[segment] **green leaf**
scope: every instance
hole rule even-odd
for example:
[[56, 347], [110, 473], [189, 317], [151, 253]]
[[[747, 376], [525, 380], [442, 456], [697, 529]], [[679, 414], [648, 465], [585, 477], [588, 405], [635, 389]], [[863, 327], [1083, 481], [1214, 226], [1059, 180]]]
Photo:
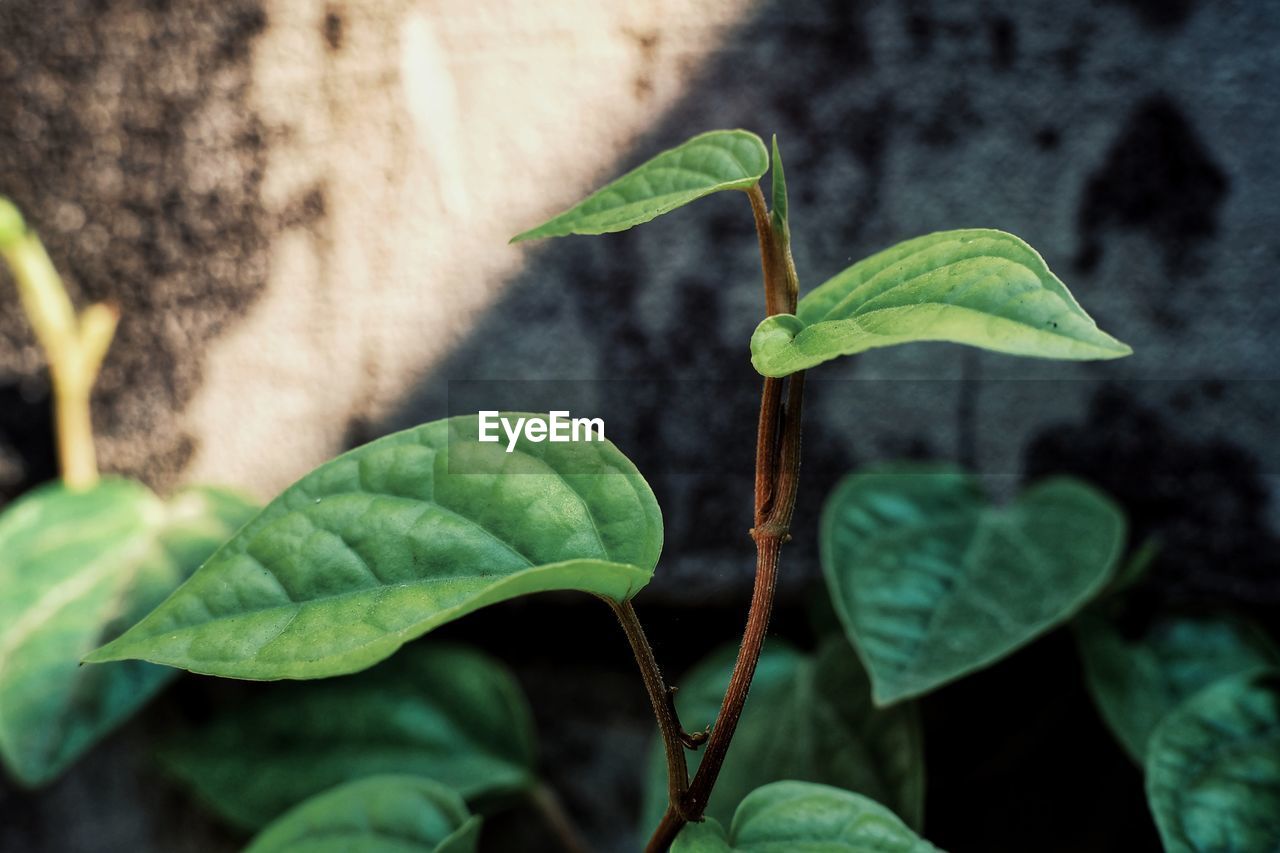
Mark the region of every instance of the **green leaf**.
[[[923, 741], [916, 708], [909, 702], [883, 711], [872, 706], [869, 681], [843, 636], [826, 640], [814, 656], [804, 655], [781, 643], [769, 643], [761, 656], [744, 711], [707, 808], [707, 815], [727, 823], [744, 797], [760, 785], [785, 779], [819, 782], [860, 792], [890, 807], [914, 827], [922, 825], [924, 789]], [[736, 658], [736, 647], [726, 647], [708, 658], [681, 680], [676, 702], [682, 723], [690, 729], [700, 729], [715, 719]], [[665, 761], [657, 743], [651, 751], [644, 814], [647, 828], [656, 827], [667, 804]], [[701, 752], [689, 755], [695, 769]]]
[[758, 136], [745, 130], [721, 130], [701, 134], [672, 149], [665, 151], [596, 192], [583, 201], [540, 226], [517, 235], [511, 242], [573, 234], [592, 235], [622, 231], [646, 222], [707, 195], [724, 190], [746, 190], [757, 183], [769, 167], [769, 154]]
[[771, 142], [772, 209], [771, 213], [773, 226], [782, 236], [784, 245], [788, 245], [790, 241], [788, 202], [787, 190], [784, 170], [776, 135], [773, 135]]
[[761, 375], [783, 377], [835, 358], [876, 348], [917, 341], [949, 341], [1016, 355], [1069, 360], [1113, 359], [1131, 354], [1131, 348], [1101, 331], [1034, 249], [1015, 236], [992, 229], [970, 229], [934, 233], [901, 243], [854, 264], [801, 299], [795, 315], [773, 315], [757, 327], [751, 342], [752, 362]]
[[1123, 549], [1126, 525], [1121, 511], [1106, 497], [1078, 481], [1060, 477], [1037, 484], [1008, 509], [989, 506], [975, 479], [943, 466], [904, 466], [849, 476], [836, 487], [823, 512], [820, 543], [823, 569], [835, 609], [870, 673], [876, 703], [884, 704], [919, 695], [994, 662], [1070, 617], [1106, 584]]
[[1127, 637], [1113, 621], [1093, 608], [1077, 618], [1076, 635], [1081, 652], [1088, 686], [1106, 722], [1130, 755], [1138, 762], [1144, 761], [1148, 740], [1160, 721], [1183, 701], [1221, 678], [1280, 663], [1280, 656], [1262, 632], [1248, 622], [1228, 616], [1216, 617], [1169, 615], [1158, 617], [1138, 636]]
[[1207, 851], [1280, 851], [1280, 671], [1270, 670], [1230, 677], [1198, 693], [1166, 717], [1150, 739], [1146, 764], [1147, 797], [1166, 850], [1170, 853], [1203, 853]]
[[[85, 658], [89, 662], [138, 658], [213, 675], [252, 679], [317, 678], [358, 671], [389, 656], [406, 641], [486, 605], [533, 592], [574, 588], [621, 601], [632, 597], [650, 580], [662, 543], [662, 517], [650, 489], [633, 465], [609, 442], [534, 443], [522, 437], [511, 454], [505, 442], [479, 443], [476, 415], [430, 423], [374, 441], [321, 466], [277, 497], [163, 604], [117, 640]], [[507, 414], [544, 422], [547, 416]]]
[[321, 793], [289, 811], [255, 838], [244, 853], [461, 853], [475, 853], [481, 820], [470, 815], [462, 798], [446, 787], [426, 779], [400, 775], [387, 775], [358, 780]]
[[888, 809], [861, 795], [824, 785], [795, 781], [780, 781], [759, 788], [744, 799], [734, 815], [729, 833], [714, 819], [686, 826], [671, 848], [672, 853], [824, 853], [936, 853], [937, 848], [917, 836]]
[[477, 651], [458, 646], [434, 644], [414, 647], [365, 673], [318, 682], [273, 684], [261, 687], [251, 699], [217, 713], [206, 727], [182, 735], [161, 749], [161, 760], [168, 770], [189, 784], [210, 807], [230, 823], [251, 830], [260, 828], [291, 807], [332, 786], [360, 778], [387, 773], [408, 774], [439, 781], [469, 799], [507, 796], [533, 787], [535, 755], [532, 717], [517, 683], [501, 665]]
[[152, 697], [175, 674], [173, 670], [137, 662], [90, 669], [79, 667], [80, 658], [100, 643], [110, 639], [162, 600], [253, 512], [252, 506], [228, 492], [196, 489], [180, 494], [166, 505], [139, 483], [109, 478], [87, 491], [73, 492], [58, 484], [42, 487], [12, 504], [0, 517], [0, 721], [0, 756], [15, 779], [31, 787], [51, 780]]

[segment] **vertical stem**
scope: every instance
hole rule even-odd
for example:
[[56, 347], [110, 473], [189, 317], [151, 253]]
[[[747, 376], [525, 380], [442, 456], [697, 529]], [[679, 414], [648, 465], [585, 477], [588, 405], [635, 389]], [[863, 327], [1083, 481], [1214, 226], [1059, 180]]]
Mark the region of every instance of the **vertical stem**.
[[701, 763], [690, 786], [686, 801], [686, 812], [695, 817], [701, 816], [725, 758], [743, 708], [765, 639], [775, 596], [779, 557], [782, 544], [787, 541], [797, 493], [800, 441], [800, 426], [804, 375], [800, 373], [791, 377], [788, 384], [788, 397], [771, 502], [757, 508], [760, 520], [752, 532], [757, 548], [757, 569], [751, 604], [737, 661]]
[[[736, 729], [763, 646], [773, 606], [781, 547], [789, 538], [789, 527], [794, 511], [798, 481], [804, 376], [802, 371], [787, 378], [787, 401], [783, 408], [781, 379], [765, 378], [763, 387], [757, 439], [755, 490], [755, 525], [751, 532], [757, 548], [756, 575], [746, 625], [735, 666], [702, 760], [689, 788], [682, 807], [670, 805], [647, 847], [647, 853], [666, 851], [685, 824], [702, 817]], [[760, 244], [768, 315], [795, 311], [796, 275], [790, 257], [773, 229], [758, 185], [748, 191]]]
[[90, 408], [90, 393], [118, 322], [118, 311], [106, 305], [92, 305], [78, 316], [46, 251], [36, 235], [28, 230], [15, 206], [0, 196], [0, 254], [12, 270], [23, 309], [48, 360], [53, 395], [59, 464], [63, 479], [68, 488], [80, 490], [93, 486], [98, 478]]
[[665, 683], [642, 625], [630, 601], [619, 603], [611, 599], [603, 599], [611, 606], [631, 646], [657, 720], [666, 756], [668, 775], [668, 805], [681, 813], [688, 784], [688, 773], [684, 747], [683, 731], [674, 704], [672, 691]]
[[764, 280], [766, 315], [789, 313], [794, 309], [794, 305], [789, 305], [784, 248], [780, 246], [772, 227], [764, 196], [757, 183], [747, 191], [752, 210], [760, 247]]
[[57, 445], [61, 477], [69, 489], [82, 490], [92, 487], [99, 478], [93, 436], [89, 389], [67, 380], [58, 372], [52, 372]]

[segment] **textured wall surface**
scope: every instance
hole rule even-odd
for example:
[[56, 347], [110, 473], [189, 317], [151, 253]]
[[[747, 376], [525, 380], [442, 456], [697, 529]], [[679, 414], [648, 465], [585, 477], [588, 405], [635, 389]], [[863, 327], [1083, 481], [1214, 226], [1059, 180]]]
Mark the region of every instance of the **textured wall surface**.
[[[1276, 625], [1280, 604], [1275, 446], [1280, 170], [1274, 153], [1280, 118], [1280, 6], [1243, 0], [1098, 0], [1068, 3], [955, 0], [640, 2], [169, 0], [4, 0], [0, 5], [0, 189], [25, 207], [79, 297], [117, 301], [126, 316], [102, 378], [96, 409], [103, 463], [166, 489], [186, 480], [232, 481], [266, 497], [327, 456], [387, 431], [448, 413], [450, 380], [628, 380], [612, 386], [560, 385], [564, 394], [598, 394], [611, 435], [651, 477], [667, 516], [668, 544], [658, 578], [637, 605], [653, 622], [660, 655], [676, 673], [737, 627], [751, 575], [748, 480], [757, 392], [745, 345], [760, 313], [758, 263], [747, 202], [735, 193], [712, 198], [630, 233], [509, 248], [505, 237], [566, 205], [590, 187], [699, 130], [732, 125], [778, 135], [786, 161], [802, 289], [895, 240], [946, 227], [993, 226], [1016, 232], [1038, 248], [1102, 326], [1135, 347], [1133, 358], [1104, 364], [1040, 364], [936, 344], [882, 351], [815, 370], [806, 413], [806, 457], [796, 541], [786, 553], [780, 633], [804, 637], [804, 604], [814, 578], [813, 517], [834, 479], [859, 464], [911, 455], [963, 462], [989, 475], [993, 492], [1007, 495], [1028, 475], [1077, 471], [1112, 491], [1134, 515], [1135, 537], [1158, 533], [1166, 544], [1152, 595], [1187, 603], [1243, 605]], [[1060, 637], [925, 702], [931, 749], [930, 836], [947, 849], [1026, 849], [1026, 833], [1052, 831], [1054, 850], [1151, 850], [1136, 773], [1109, 754], [1077, 684], [1051, 709], [1042, 700], [1076, 664]], [[454, 630], [514, 662], [537, 707], [551, 776], [599, 849], [626, 850], [648, 721], [622, 642], [583, 650], [581, 636], [614, 629], [592, 603], [552, 597], [481, 615]], [[235, 842], [148, 768], [146, 732], [198, 708], [217, 687], [189, 680], [52, 790], [35, 796], [0, 789], [0, 848], [209, 850]], [[54, 473], [44, 372], [5, 278], [0, 292], [0, 494], [15, 494]], [[1051, 763], [1061, 780], [1039, 793], [1021, 784], [1030, 770]], [[1016, 744], [996, 757], [973, 751], [994, 732]], [[1078, 809], [1097, 820], [1066, 827], [1061, 814]], [[975, 807], [972, 786], [1003, 793]]]

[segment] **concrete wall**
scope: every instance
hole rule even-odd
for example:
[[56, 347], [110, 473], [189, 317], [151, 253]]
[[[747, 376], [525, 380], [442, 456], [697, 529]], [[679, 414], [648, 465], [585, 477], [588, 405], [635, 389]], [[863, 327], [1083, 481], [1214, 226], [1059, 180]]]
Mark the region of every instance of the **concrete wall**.
[[[1201, 0], [995, 3], [970, 0], [635, 2], [157, 0], [96, 4], [74, 0], [5, 0], [0, 7], [0, 190], [22, 203], [80, 298], [116, 300], [126, 316], [105, 370], [96, 407], [103, 464], [166, 489], [193, 479], [232, 482], [267, 497], [328, 455], [392, 429], [446, 414], [451, 379], [636, 380], [606, 400], [610, 433], [650, 474], [667, 514], [668, 542], [659, 578], [639, 603], [678, 620], [689, 603], [724, 606], [730, 630], [750, 575], [747, 490], [755, 386], [745, 347], [760, 311], [757, 259], [745, 200], [715, 197], [629, 234], [509, 248], [504, 240], [627, 167], [699, 130], [734, 125], [779, 135], [787, 165], [802, 289], [886, 244], [932, 230], [966, 226], [1004, 227], [1034, 244], [1103, 326], [1136, 348], [1127, 361], [1073, 366], [1028, 362], [940, 345], [881, 351], [815, 371], [807, 412], [806, 471], [796, 541], [787, 556], [783, 614], [796, 613], [815, 575], [812, 522], [826, 488], [852, 466], [907, 455], [958, 460], [988, 474], [994, 492], [1007, 495], [1027, 473], [1083, 472], [1119, 496], [1134, 515], [1137, 537], [1158, 532], [1168, 545], [1157, 570], [1159, 595], [1200, 604], [1242, 604], [1273, 620], [1279, 606], [1274, 490], [1280, 183], [1274, 136], [1280, 124], [1280, 16], [1274, 3]], [[593, 706], [580, 694], [553, 714], [547, 749], [595, 841], [623, 850], [635, 764], [583, 758], [596, 724], [635, 746], [647, 733], [643, 716]], [[13, 495], [53, 473], [43, 366], [11, 298], [0, 301], [0, 491]], [[66, 850], [94, 847], [56, 834], [56, 814], [93, 790], [85, 774], [25, 810], [35, 838], [62, 838]], [[565, 693], [560, 671], [536, 659], [520, 665], [528, 689], [551, 703]], [[624, 683], [625, 657], [579, 671], [585, 683]], [[716, 640], [709, 628], [691, 648], [667, 646], [670, 657], [689, 660]], [[133, 844], [167, 830], [129, 823], [118, 831]], [[108, 749], [136, 762], [128, 739]], [[494, 651], [520, 656], [499, 633]]]

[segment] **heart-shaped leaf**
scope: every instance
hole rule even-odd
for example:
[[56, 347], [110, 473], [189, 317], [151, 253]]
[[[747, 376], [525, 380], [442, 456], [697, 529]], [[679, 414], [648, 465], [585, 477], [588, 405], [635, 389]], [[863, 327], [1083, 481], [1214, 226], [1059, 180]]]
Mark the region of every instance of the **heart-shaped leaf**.
[[1147, 797], [1165, 848], [1170, 853], [1205, 853], [1212, 851], [1280, 851], [1280, 671], [1270, 669], [1226, 678], [1192, 697], [1166, 717], [1149, 740], [1146, 764]]
[[716, 819], [686, 825], [671, 848], [672, 853], [797, 853], [936, 853], [937, 848], [917, 836], [889, 809], [864, 796], [829, 786], [797, 781], [780, 781], [759, 788], [746, 797], [738, 807], [728, 834]]
[[101, 668], [81, 668], [79, 658], [99, 644], [114, 637], [162, 600], [252, 513], [254, 508], [237, 496], [217, 490], [193, 489], [165, 504], [139, 483], [107, 478], [88, 491], [75, 492], [53, 483], [16, 500], [0, 517], [0, 733], [0, 755], [13, 776], [27, 786], [48, 782], [141, 706], [175, 674], [171, 669], [133, 661]]
[[463, 800], [447, 787], [420, 777], [387, 775], [358, 780], [321, 793], [289, 811], [257, 836], [244, 853], [456, 853], [475, 853], [481, 820], [470, 815]]
[[220, 712], [206, 728], [179, 737], [162, 749], [161, 760], [228, 821], [249, 829], [259, 828], [287, 809], [328, 787], [358, 778], [385, 773], [411, 774], [439, 781], [468, 798], [503, 796], [525, 790], [534, 785], [534, 735], [531, 715], [517, 683], [501, 665], [477, 651], [453, 645], [436, 644], [414, 648], [364, 673], [317, 683], [264, 686], [254, 699]]
[[[662, 543], [661, 513], [646, 482], [616, 447], [604, 440], [555, 443], [521, 437], [509, 453], [505, 441], [480, 442], [476, 415], [430, 423], [376, 440], [321, 466], [277, 497], [164, 603], [117, 640], [85, 658], [89, 662], [138, 658], [214, 675], [252, 679], [317, 678], [357, 671], [387, 657], [406, 641], [486, 605], [533, 592], [574, 588], [621, 601], [632, 596], [650, 580]], [[547, 415], [504, 415], [539, 423], [549, 429]]]
[[757, 328], [751, 340], [752, 363], [763, 376], [782, 377], [835, 358], [875, 348], [917, 341], [949, 341], [1016, 355], [1069, 360], [1112, 359], [1130, 354], [1132, 349], [1099, 329], [1034, 249], [1015, 236], [992, 229], [969, 229], [934, 233], [901, 243], [856, 263], [800, 299], [796, 314], [767, 317]]
[[[870, 683], [843, 636], [826, 640], [814, 656], [805, 655], [783, 644], [771, 641], [761, 656], [745, 708], [705, 814], [727, 824], [741, 799], [765, 783], [788, 779], [825, 783], [862, 793], [890, 807], [914, 827], [922, 824], [924, 788], [923, 741], [915, 706], [907, 702], [889, 709], [877, 709], [871, 704]], [[683, 725], [696, 730], [715, 720], [736, 658], [736, 645], [716, 652], [682, 679], [676, 701]], [[644, 812], [648, 829], [657, 825], [667, 804], [665, 761], [657, 743], [651, 751]], [[690, 754], [695, 768], [701, 753]]]
[[1090, 691], [1110, 729], [1133, 758], [1142, 763], [1149, 737], [1161, 720], [1187, 698], [1224, 677], [1280, 663], [1277, 651], [1257, 627], [1231, 616], [1218, 617], [1169, 615], [1158, 617], [1136, 636], [1128, 636], [1105, 614], [1091, 608], [1076, 620], [1076, 634]]
[[1109, 499], [1084, 484], [1061, 477], [1034, 486], [1009, 508], [990, 507], [975, 480], [946, 467], [902, 467], [849, 476], [837, 486], [824, 509], [820, 542], [823, 569], [835, 609], [871, 676], [875, 700], [879, 705], [921, 694], [994, 662], [1073, 615], [1106, 584], [1124, 545], [1126, 524], [1122, 513]]
[[745, 130], [720, 130], [700, 134], [678, 146], [662, 153], [594, 193], [585, 200], [541, 225], [514, 237], [511, 242], [573, 234], [592, 235], [626, 230], [710, 194], [725, 190], [745, 190], [756, 184], [769, 167], [769, 156], [762, 139]]
[[265, 685], [249, 700], [219, 711], [205, 728], [183, 734], [160, 750], [163, 765], [186, 782], [224, 819], [243, 828], [257, 830], [288, 809], [327, 788], [359, 778], [386, 773], [419, 775], [442, 783], [469, 799], [499, 797], [527, 790], [535, 784], [533, 723], [525, 699], [511, 675], [498, 663], [477, 651], [453, 645], [431, 644], [411, 648], [365, 673], [320, 682]]

